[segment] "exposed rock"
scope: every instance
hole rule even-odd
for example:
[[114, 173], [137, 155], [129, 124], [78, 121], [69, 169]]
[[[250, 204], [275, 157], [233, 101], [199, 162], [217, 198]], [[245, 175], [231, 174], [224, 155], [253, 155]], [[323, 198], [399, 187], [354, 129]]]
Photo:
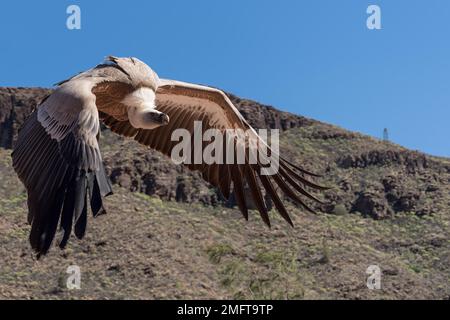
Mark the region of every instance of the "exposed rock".
[[187, 191], [186, 182], [184, 177], [179, 177], [177, 178], [176, 197], [176, 201], [179, 202], [187, 202], [188, 197], [187, 195]]
[[270, 106], [264, 105], [248, 99], [241, 99], [231, 94], [228, 94], [231, 100], [251, 125], [257, 129], [268, 129], [266, 128], [274, 129], [287, 130], [293, 128], [310, 125], [316, 121], [300, 116], [295, 115], [287, 112], [282, 112]]
[[311, 134], [310, 138], [323, 140], [338, 139], [352, 139], [356, 137], [357, 135], [351, 132], [346, 131], [342, 130], [336, 130], [330, 131], [332, 130], [328, 130], [318, 129], [320, 130], [316, 130]]
[[394, 210], [397, 211], [409, 212], [414, 210], [417, 206], [418, 201], [420, 198], [420, 194], [416, 192], [411, 191], [404, 194], [398, 198], [398, 199], [393, 205]]
[[417, 209], [416, 211], [416, 215], [420, 217], [428, 215], [430, 215], [434, 214], [436, 210], [432, 207], [429, 205], [422, 207]]
[[434, 192], [439, 190], [439, 187], [436, 185], [428, 185], [425, 191], [428, 192]]
[[51, 92], [51, 90], [45, 89], [19, 88], [0, 88], [0, 148], [12, 148], [13, 143], [17, 135], [18, 130], [26, 118], [37, 104], [46, 96]]
[[408, 188], [404, 182], [393, 176], [388, 176], [382, 180], [382, 181], [386, 195], [386, 198], [393, 209], [397, 212], [409, 212], [418, 209], [418, 205], [421, 198], [421, 192], [413, 188]]
[[352, 208], [352, 212], [359, 212], [366, 216], [369, 216], [377, 220], [389, 218], [393, 215], [393, 212], [386, 200], [377, 193], [372, 192], [363, 192], [359, 193], [357, 198]]
[[423, 154], [417, 152], [406, 150], [399, 151], [389, 150], [374, 150], [357, 155], [347, 155], [336, 160], [338, 166], [345, 169], [352, 168], [366, 168], [370, 166], [385, 166], [394, 164], [405, 166], [410, 173], [418, 172], [428, 168], [429, 165], [427, 157]]

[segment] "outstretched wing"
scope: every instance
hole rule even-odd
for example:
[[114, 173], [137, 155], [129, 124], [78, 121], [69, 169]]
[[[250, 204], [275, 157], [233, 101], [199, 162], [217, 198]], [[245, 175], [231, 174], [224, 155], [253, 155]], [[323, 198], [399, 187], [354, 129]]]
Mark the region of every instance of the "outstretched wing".
[[99, 129], [99, 119], [94, 96], [91, 92], [92, 83], [82, 77], [62, 84], [35, 110], [25, 122], [19, 133], [17, 144], [12, 155], [14, 168], [27, 189], [29, 214], [27, 219], [32, 226], [30, 240], [33, 249], [40, 255], [48, 251], [56, 232], [59, 223], [64, 233], [59, 245], [64, 248], [69, 238], [74, 225], [75, 236], [81, 239], [85, 234], [87, 219], [87, 209], [89, 201], [94, 216], [103, 212], [102, 197], [112, 193], [110, 184], [104, 170], [97, 140]]
[[[156, 109], [170, 116], [170, 121], [168, 125], [152, 130], [135, 129], [126, 121], [121, 121], [115, 117], [104, 114], [100, 115], [105, 124], [114, 132], [126, 136], [132, 137], [140, 143], [146, 145], [171, 157], [173, 148], [177, 145], [179, 141], [171, 141], [172, 133], [177, 129], [186, 129], [193, 137], [195, 128], [194, 121], [201, 121], [203, 132], [209, 129], [217, 129], [224, 133], [228, 129], [241, 129], [250, 133], [249, 137], [250, 143], [246, 143], [247, 155], [251, 144], [258, 146], [266, 146], [225, 94], [220, 90], [204, 86], [169, 80], [161, 79], [156, 94]], [[299, 195], [305, 196], [314, 200], [319, 201], [305, 190], [305, 186], [318, 189], [326, 189], [306, 179], [305, 175], [316, 176], [277, 155], [279, 160], [279, 171], [272, 175], [261, 175], [261, 170], [264, 166], [259, 159], [256, 164], [246, 157], [244, 163], [214, 163], [208, 164], [204, 162], [197, 164], [192, 162], [186, 165], [191, 169], [202, 172], [203, 178], [214, 186], [218, 187], [225, 198], [229, 197], [232, 185], [236, 201], [245, 218], [248, 219], [248, 206], [244, 191], [248, 188], [253, 201], [265, 223], [270, 226], [270, 221], [265, 203], [258, 180], [270, 196], [275, 206], [284, 219], [292, 225], [292, 222], [276, 190], [275, 184], [287, 195], [299, 204], [312, 211]], [[224, 147], [222, 157], [227, 158], [227, 153], [237, 151]], [[195, 142], [192, 142], [191, 156], [194, 157]], [[200, 151], [203, 152], [205, 146], [204, 142]]]

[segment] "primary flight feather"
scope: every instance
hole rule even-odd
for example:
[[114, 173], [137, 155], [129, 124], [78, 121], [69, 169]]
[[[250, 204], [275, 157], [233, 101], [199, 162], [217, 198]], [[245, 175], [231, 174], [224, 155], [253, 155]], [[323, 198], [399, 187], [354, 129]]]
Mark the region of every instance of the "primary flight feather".
[[[65, 248], [72, 232], [79, 238], [83, 238], [86, 230], [88, 207], [95, 216], [104, 213], [103, 198], [112, 193], [111, 185], [104, 168], [98, 140], [101, 122], [120, 135], [133, 138], [140, 143], [170, 156], [177, 142], [170, 140], [175, 129], [185, 129], [192, 134], [195, 121], [201, 121], [204, 130], [215, 129], [222, 131], [229, 129], [250, 130], [251, 139], [261, 143], [260, 139], [223, 91], [209, 87], [176, 81], [160, 79], [153, 70], [137, 58], [124, 58], [108, 57], [106, 62], [58, 84], [54, 92], [44, 99], [24, 123], [12, 156], [14, 168], [28, 191], [28, 220], [32, 227], [29, 238], [32, 247], [40, 256], [48, 252], [59, 226], [63, 233], [59, 246]], [[260, 182], [283, 218], [292, 225], [291, 220], [276, 190], [276, 186], [294, 201], [311, 211], [298, 194], [319, 201], [305, 190], [304, 186], [319, 189], [326, 189], [304, 178], [313, 174], [279, 156], [279, 171], [272, 175], [263, 175], [260, 171], [263, 165], [259, 162], [250, 164], [248, 157], [244, 163], [186, 163], [191, 170], [199, 170], [206, 181], [219, 189], [226, 199], [233, 192], [238, 206], [244, 217], [248, 219], [248, 206], [245, 195], [247, 188], [264, 222], [270, 226], [268, 211], [260, 187]], [[230, 151], [224, 148], [224, 155]]]

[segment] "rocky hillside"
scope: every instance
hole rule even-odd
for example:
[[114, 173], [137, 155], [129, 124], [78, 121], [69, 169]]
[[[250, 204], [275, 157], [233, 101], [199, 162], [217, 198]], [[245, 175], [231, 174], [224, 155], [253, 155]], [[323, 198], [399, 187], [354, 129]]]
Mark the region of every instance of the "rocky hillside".
[[[25, 117], [50, 90], [46, 89], [0, 88], [0, 149], [0, 170], [2, 177], [0, 184], [0, 238], [2, 263], [0, 267], [0, 297], [52, 297], [111, 298], [115, 297], [154, 298], [205, 298], [269, 298], [450, 298], [450, 244], [449, 240], [450, 206], [450, 160], [431, 156], [310, 119], [279, 111], [271, 107], [230, 95], [234, 103], [255, 128], [281, 128], [281, 148], [284, 155], [308, 169], [325, 175], [319, 182], [334, 187], [320, 196], [326, 201], [324, 205], [313, 204], [319, 213], [316, 217], [288, 204], [294, 215], [295, 229], [290, 229], [277, 219], [273, 230], [268, 230], [255, 218], [247, 225], [241, 221], [232, 201], [225, 203], [218, 192], [203, 182], [199, 175], [173, 164], [160, 154], [103, 130], [101, 146], [111, 179], [116, 186], [117, 194], [107, 199], [110, 214], [93, 222], [87, 240], [80, 242], [73, 241], [71, 248], [63, 252], [56, 250], [43, 262], [35, 263], [27, 245], [26, 205], [24, 191], [11, 168], [9, 155], [19, 128]], [[65, 276], [61, 266], [71, 262], [88, 265], [89, 271], [85, 289], [75, 293], [61, 287], [54, 275]], [[387, 285], [379, 291], [368, 290], [365, 285], [365, 270], [369, 264], [380, 264]], [[142, 284], [140, 276], [150, 281]]]

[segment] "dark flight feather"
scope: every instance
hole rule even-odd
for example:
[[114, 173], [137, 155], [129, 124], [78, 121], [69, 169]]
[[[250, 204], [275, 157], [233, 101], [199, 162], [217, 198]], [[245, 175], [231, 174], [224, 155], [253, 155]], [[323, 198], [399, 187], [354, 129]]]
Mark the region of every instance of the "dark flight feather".
[[[70, 236], [74, 224], [75, 234], [78, 238], [82, 238], [86, 232], [88, 200], [92, 211], [95, 216], [104, 211], [102, 197], [112, 193], [111, 185], [106, 176], [100, 159], [96, 158], [99, 153], [81, 140], [74, 134], [69, 134], [62, 140], [58, 142], [50, 137], [37, 119], [36, 110], [27, 120], [19, 135], [17, 146], [12, 155], [14, 168], [27, 188], [28, 192], [29, 221], [32, 226], [29, 239], [33, 249], [38, 253], [38, 257], [48, 252], [56, 233], [59, 224], [63, 234], [62, 239], [59, 244], [61, 248], [65, 247]], [[94, 165], [99, 165], [96, 170]]]

